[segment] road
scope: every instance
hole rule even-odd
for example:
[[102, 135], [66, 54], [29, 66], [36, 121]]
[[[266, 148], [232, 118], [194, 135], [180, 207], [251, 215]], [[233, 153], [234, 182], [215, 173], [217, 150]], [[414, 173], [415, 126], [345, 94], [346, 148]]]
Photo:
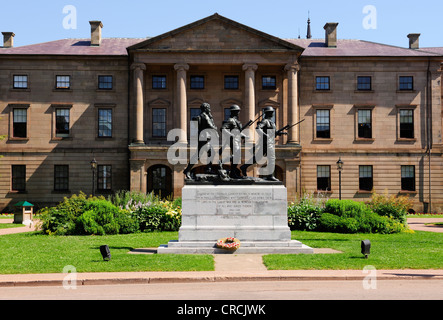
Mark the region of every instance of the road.
[[10, 287], [0, 288], [0, 299], [5, 300], [221, 300], [354, 300], [443, 300], [443, 280], [382, 280], [369, 283], [348, 280], [342, 281], [330, 280], [326, 281], [279, 281], [275, 282], [269, 281], [197, 283], [145, 284], [123, 285], [91, 285], [79, 286], [75, 289], [66, 289], [62, 287]]

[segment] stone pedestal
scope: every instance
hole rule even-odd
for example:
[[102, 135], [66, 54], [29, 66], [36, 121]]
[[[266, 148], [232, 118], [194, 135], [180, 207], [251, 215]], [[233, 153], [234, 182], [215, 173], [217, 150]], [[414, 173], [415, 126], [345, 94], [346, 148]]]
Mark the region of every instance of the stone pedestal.
[[[182, 225], [179, 231], [179, 240], [170, 242], [158, 248], [158, 253], [191, 254], [238, 253], [313, 253], [313, 249], [308, 247], [297, 241], [291, 240], [291, 234], [287, 219], [287, 189], [282, 185], [254, 184], [250, 185], [186, 185], [182, 191]], [[235, 237], [241, 241], [241, 247], [235, 251], [215, 248], [217, 240], [226, 237]]]

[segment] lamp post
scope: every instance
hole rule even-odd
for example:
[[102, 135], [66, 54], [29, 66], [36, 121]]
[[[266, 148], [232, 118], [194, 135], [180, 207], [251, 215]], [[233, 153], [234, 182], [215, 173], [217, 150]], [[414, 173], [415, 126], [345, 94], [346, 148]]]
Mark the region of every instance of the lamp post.
[[342, 197], [341, 196], [341, 176], [343, 168], [343, 164], [344, 164], [340, 157], [336, 164], [337, 164], [337, 169], [339, 172], [339, 199], [340, 201]]
[[97, 162], [94, 157], [94, 159], [90, 162], [92, 173], [92, 196], [95, 196], [95, 174], [97, 166]]

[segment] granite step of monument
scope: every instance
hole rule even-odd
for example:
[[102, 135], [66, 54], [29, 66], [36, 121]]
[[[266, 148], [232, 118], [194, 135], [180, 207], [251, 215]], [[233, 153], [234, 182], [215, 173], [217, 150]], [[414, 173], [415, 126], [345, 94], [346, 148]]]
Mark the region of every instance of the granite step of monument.
[[313, 249], [305, 245], [294, 247], [288, 247], [290, 246], [282, 247], [241, 247], [236, 250], [232, 250], [222, 249], [215, 247], [170, 247], [167, 245], [163, 245], [158, 247], [157, 252], [159, 254], [313, 254]]
[[[241, 248], [258, 247], [302, 247], [303, 244], [299, 241], [295, 240], [289, 241], [241, 241]], [[216, 247], [216, 241], [182, 241], [172, 240], [168, 242], [168, 247], [184, 247], [193, 248], [212, 247]]]

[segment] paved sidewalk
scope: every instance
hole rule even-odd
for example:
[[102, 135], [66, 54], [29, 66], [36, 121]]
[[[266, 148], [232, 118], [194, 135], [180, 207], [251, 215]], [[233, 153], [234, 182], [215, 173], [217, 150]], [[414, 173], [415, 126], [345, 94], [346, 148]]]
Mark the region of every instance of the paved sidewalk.
[[435, 225], [432, 223], [443, 223], [443, 218], [408, 218], [407, 221], [408, 225], [412, 230], [423, 231], [435, 232], [439, 233], [443, 233], [443, 225]]
[[[36, 230], [36, 221], [34, 221], [31, 225], [22, 227], [8, 228], [4, 229], [0, 229], [0, 237], [1, 235], [12, 234], [23, 233], [28, 232], [32, 232]], [[0, 219], [0, 224], [8, 224], [13, 223], [13, 219]]]
[[123, 272], [109, 273], [47, 274], [29, 275], [0, 275], [0, 287], [33, 286], [63, 286], [64, 279], [69, 285], [74, 278], [77, 286], [86, 285], [136, 284], [173, 283], [200, 282], [227, 282], [250, 281], [279, 281], [346, 280], [363, 280], [369, 276], [376, 276], [376, 280], [443, 280], [443, 270], [379, 270], [375, 271], [351, 270], [298, 270], [294, 271], [223, 271], [201, 272], [133, 272], [127, 273]]

